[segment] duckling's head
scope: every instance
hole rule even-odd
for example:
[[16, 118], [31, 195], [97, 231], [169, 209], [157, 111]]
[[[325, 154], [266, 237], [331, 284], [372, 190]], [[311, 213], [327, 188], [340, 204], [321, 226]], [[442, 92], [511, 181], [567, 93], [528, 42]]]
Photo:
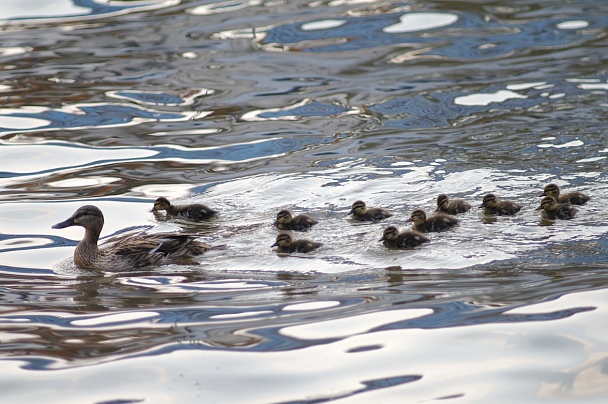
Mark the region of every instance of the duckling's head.
[[282, 233], [278, 235], [277, 236], [274, 244], [271, 245], [271, 247], [275, 247], [278, 246], [284, 248], [285, 248], [289, 247], [292, 243], [292, 239], [290, 235], [285, 233]]
[[411, 218], [406, 221], [408, 222], [412, 222], [416, 225], [423, 224], [426, 220], [426, 214], [423, 210], [419, 209], [412, 211], [410, 217]]
[[444, 206], [449, 204], [449, 200], [448, 196], [444, 194], [440, 194], [437, 198], [436, 205], [437, 203], [437, 211], [441, 211]]
[[555, 198], [551, 196], [546, 196], [541, 200], [540, 205], [536, 210], [543, 210], [551, 211], [555, 209], [557, 205], [557, 202]]
[[168, 210], [171, 206], [171, 204], [167, 198], [163, 197], [159, 197], [154, 201], [154, 205], [152, 211], [152, 212], [157, 211], [164, 211]]
[[278, 212], [276, 216], [276, 220], [275, 224], [287, 224], [291, 223], [292, 219], [292, 217], [291, 213], [287, 210], [282, 210]]
[[352, 204], [350, 212], [347, 214], [351, 214], [364, 215], [367, 210], [366, 205], [363, 201], [359, 200], [357, 200]]
[[56, 224], [51, 227], [54, 229], [59, 229], [74, 226], [81, 226], [86, 229], [93, 228], [102, 229], [104, 222], [104, 218], [100, 209], [92, 205], [86, 205], [77, 209], [75, 213], [71, 217], [64, 221]]
[[558, 198], [560, 194], [560, 190], [558, 185], [554, 183], [550, 183], [544, 187], [543, 193], [538, 196], [549, 196], [553, 197], [557, 199]]
[[498, 204], [498, 200], [495, 194], [488, 194], [486, 195], [485, 195], [482, 201], [482, 205], [479, 207], [496, 208]]
[[384, 229], [384, 230], [382, 238], [378, 241], [391, 240], [395, 240], [399, 236], [399, 232], [396, 226], [389, 226]]

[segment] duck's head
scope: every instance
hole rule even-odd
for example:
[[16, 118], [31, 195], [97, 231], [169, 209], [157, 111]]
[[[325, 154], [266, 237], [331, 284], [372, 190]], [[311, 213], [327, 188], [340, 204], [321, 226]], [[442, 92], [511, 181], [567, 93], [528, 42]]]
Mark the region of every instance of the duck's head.
[[391, 240], [395, 240], [399, 236], [399, 232], [396, 226], [389, 226], [384, 229], [382, 238], [378, 241]]
[[479, 207], [495, 208], [498, 204], [498, 200], [495, 194], [488, 194], [483, 197], [482, 203]]
[[59, 229], [74, 226], [81, 226], [87, 229], [95, 228], [100, 229], [103, 227], [104, 221], [103, 215], [100, 209], [92, 205], [86, 205], [77, 209], [75, 213], [71, 217], [64, 221], [56, 224], [51, 227], [54, 229]]
[[277, 213], [276, 218], [275, 225], [278, 224], [286, 224], [291, 223], [292, 219], [292, 217], [291, 213], [287, 210], [282, 210]]
[[365, 214], [366, 210], [367, 210], [366, 205], [363, 201], [359, 200], [357, 200], [352, 204], [351, 209], [348, 214], [353, 214], [361, 215]]
[[409, 219], [408, 218], [407, 222], [412, 222], [416, 225], [424, 223], [426, 220], [426, 214], [423, 210], [419, 209], [417, 209], [412, 212]]
[[290, 235], [285, 233], [282, 233], [278, 235], [277, 236], [274, 244], [271, 245], [271, 247], [277, 247], [275, 246], [283, 247], [285, 248], [290, 246], [292, 243], [292, 239]]
[[544, 210], [542, 209], [549, 211], [554, 210], [557, 205], [557, 202], [555, 198], [551, 196], [546, 196], [541, 200], [540, 205], [536, 210]]
[[553, 183], [550, 183], [544, 187], [543, 193], [538, 196], [550, 196], [556, 198], [558, 198], [560, 194], [560, 190], [558, 185]]
[[167, 210], [170, 208], [171, 204], [167, 198], [163, 197], [159, 197], [154, 201], [154, 205], [152, 211], [152, 212], [156, 211], [160, 211]]
[[442, 210], [443, 207], [449, 204], [449, 200], [448, 196], [444, 194], [440, 194], [437, 198], [436, 205], [437, 203], [437, 207], [436, 211], [438, 211]]

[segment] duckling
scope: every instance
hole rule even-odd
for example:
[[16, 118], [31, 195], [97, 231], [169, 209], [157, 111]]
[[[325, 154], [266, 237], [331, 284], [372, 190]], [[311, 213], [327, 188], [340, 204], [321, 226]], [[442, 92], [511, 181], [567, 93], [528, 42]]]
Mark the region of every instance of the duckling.
[[459, 221], [456, 217], [442, 213], [438, 213], [435, 215], [428, 218], [423, 210], [417, 209], [412, 212], [410, 218], [405, 222], [413, 222], [413, 229], [422, 232], [437, 232], [447, 230], [459, 223]]
[[382, 241], [384, 246], [388, 248], [399, 249], [409, 248], [419, 246], [424, 243], [431, 241], [420, 233], [415, 231], [407, 231], [400, 233], [396, 226], [389, 226], [384, 229], [382, 238], [378, 241]]
[[83, 226], [86, 232], [74, 251], [74, 262], [79, 268], [113, 271], [120, 271], [137, 269], [187, 259], [202, 254], [213, 247], [195, 239], [203, 236], [199, 234], [187, 233], [162, 233], [143, 235], [129, 235], [99, 249], [97, 244], [104, 222], [104, 216], [98, 207], [91, 205], [86, 205], [77, 209], [75, 213], [65, 221], [52, 225], [53, 230], [74, 226]]
[[455, 214], [468, 212], [467, 211], [471, 209], [471, 205], [465, 201], [461, 199], [454, 199], [450, 200], [446, 194], [440, 194], [437, 198], [436, 202], [437, 206], [436, 212], [441, 212], [453, 215]]
[[484, 213], [488, 214], [499, 215], [513, 215], [520, 211], [521, 207], [519, 204], [510, 201], [506, 201], [500, 200], [493, 194], [488, 194], [483, 197], [482, 204], [478, 207], [484, 209]]
[[218, 212], [202, 204], [172, 205], [166, 197], [159, 197], [154, 202], [152, 212], [161, 211], [166, 211], [168, 216], [172, 216], [179, 217], [196, 221], [203, 221], [208, 220], [218, 214]]
[[550, 196], [555, 198], [558, 203], [569, 203], [575, 205], [583, 205], [591, 198], [583, 193], [576, 191], [571, 192], [563, 194], [560, 194], [560, 189], [558, 185], [553, 183], [550, 183], [544, 187], [543, 193], [538, 196]]
[[321, 243], [303, 239], [293, 240], [290, 234], [282, 233], [277, 235], [275, 243], [270, 246], [272, 247], [278, 247], [277, 250], [278, 253], [290, 253], [297, 252], [306, 253], [318, 248], [323, 244]]
[[392, 214], [386, 210], [382, 208], [367, 208], [365, 203], [359, 200], [352, 203], [352, 208], [347, 215], [353, 215], [353, 219], [361, 221], [376, 221], [384, 219], [392, 216]]
[[293, 217], [290, 211], [286, 210], [280, 210], [276, 216], [276, 220], [273, 225], [280, 230], [286, 230], [305, 231], [310, 229], [313, 225], [318, 223], [318, 221], [306, 215], [301, 214]]
[[572, 219], [575, 215], [576, 209], [569, 204], [565, 203], [558, 203], [554, 197], [550, 196], [546, 196], [541, 200], [540, 205], [536, 210], [542, 210], [541, 215], [545, 219], [551, 220], [560, 219]]

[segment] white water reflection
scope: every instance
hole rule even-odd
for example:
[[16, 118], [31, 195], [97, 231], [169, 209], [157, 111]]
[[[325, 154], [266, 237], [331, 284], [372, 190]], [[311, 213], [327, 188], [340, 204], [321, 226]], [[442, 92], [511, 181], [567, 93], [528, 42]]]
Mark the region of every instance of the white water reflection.
[[440, 13], [408, 13], [400, 17], [400, 22], [396, 24], [383, 28], [383, 31], [387, 33], [402, 33], [426, 30], [452, 25], [458, 20], [458, 16], [454, 14]]

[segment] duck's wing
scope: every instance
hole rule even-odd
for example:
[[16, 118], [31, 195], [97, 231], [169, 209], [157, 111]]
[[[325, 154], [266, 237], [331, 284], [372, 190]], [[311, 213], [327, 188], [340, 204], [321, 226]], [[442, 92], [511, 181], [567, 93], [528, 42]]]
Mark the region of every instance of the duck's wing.
[[114, 254], [125, 256], [142, 256], [160, 254], [164, 257], [171, 255], [184, 255], [190, 253], [193, 255], [197, 255], [209, 249], [210, 247], [201, 242], [194, 242], [198, 238], [203, 236], [195, 233], [158, 233], [160, 234], [136, 235], [124, 239], [119, 242], [112, 245], [111, 249]]

